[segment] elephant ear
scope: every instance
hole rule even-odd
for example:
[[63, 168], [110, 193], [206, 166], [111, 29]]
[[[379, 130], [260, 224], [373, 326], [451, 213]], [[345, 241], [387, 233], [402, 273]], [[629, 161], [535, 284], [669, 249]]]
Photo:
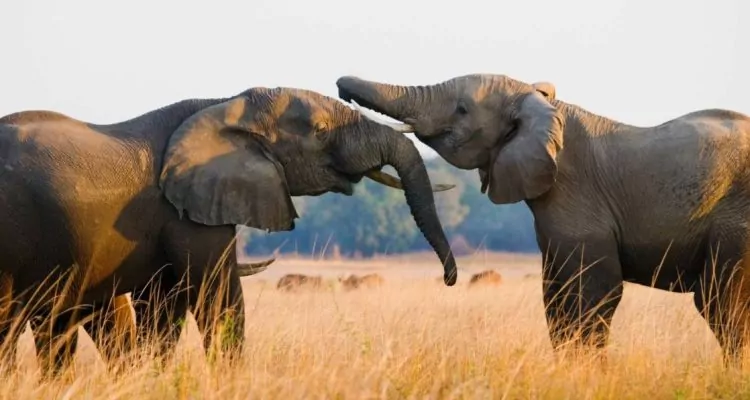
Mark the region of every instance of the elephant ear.
[[169, 202], [176, 207], [181, 216], [186, 211], [189, 220], [206, 225], [243, 225], [270, 231], [290, 230], [294, 228], [294, 219], [298, 216], [291, 200], [283, 168], [270, 151], [262, 143], [264, 139], [273, 139], [266, 133], [257, 133], [247, 98], [239, 97], [205, 109], [190, 117], [172, 134], [167, 149], [160, 179], [160, 186]]
[[532, 92], [524, 97], [515, 116], [517, 125], [515, 136], [500, 148], [490, 169], [489, 184], [489, 199], [496, 204], [507, 204], [538, 197], [550, 189], [555, 180], [557, 172], [557, 154], [563, 147], [563, 123], [559, 111], [554, 107], [538, 92]]
[[556, 89], [554, 85], [550, 82], [543, 81], [541, 82], [537, 82], [531, 85], [535, 88], [534, 89], [543, 94], [548, 101], [554, 100], [556, 97]]

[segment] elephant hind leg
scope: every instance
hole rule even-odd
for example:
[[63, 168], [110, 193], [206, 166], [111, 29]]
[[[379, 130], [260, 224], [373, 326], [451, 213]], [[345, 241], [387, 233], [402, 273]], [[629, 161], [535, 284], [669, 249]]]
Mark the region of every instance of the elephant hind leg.
[[722, 349], [725, 365], [741, 365], [744, 350], [750, 337], [750, 257], [746, 256], [738, 263], [735, 258], [727, 258], [713, 257], [706, 262], [706, 266], [700, 280], [700, 288], [694, 292], [694, 304], [709, 325]]
[[6, 372], [10, 372], [15, 367], [17, 344], [18, 340], [25, 328], [26, 322], [22, 308], [23, 301], [14, 295], [13, 286], [13, 278], [8, 274], [0, 273], [0, 361], [2, 365], [1, 369]]

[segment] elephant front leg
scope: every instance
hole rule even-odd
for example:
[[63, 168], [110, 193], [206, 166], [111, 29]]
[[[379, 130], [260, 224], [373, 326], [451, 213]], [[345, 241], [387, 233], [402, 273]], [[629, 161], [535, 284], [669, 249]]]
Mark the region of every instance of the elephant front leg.
[[195, 317], [199, 329], [204, 336], [204, 346], [207, 351], [216, 343], [221, 350], [227, 351], [234, 360], [241, 352], [244, 339], [244, 305], [241, 285], [238, 273], [234, 238], [236, 229], [232, 226], [207, 227], [187, 220], [178, 220], [168, 225], [163, 233], [163, 240], [168, 258], [176, 275], [185, 279], [192, 288], [187, 292], [190, 296], [189, 303]]
[[241, 355], [244, 342], [244, 329], [245, 321], [244, 302], [240, 280], [235, 268], [223, 268], [216, 278], [205, 280], [194, 309], [194, 313], [198, 327], [204, 335], [204, 347], [208, 355], [212, 356], [216, 350], [229, 356], [230, 361], [236, 361]]
[[145, 287], [134, 290], [131, 294], [136, 323], [136, 342], [141, 347], [151, 344], [155, 346], [155, 350], [158, 356], [164, 360], [171, 358], [185, 324], [188, 308], [188, 288], [179, 281], [171, 269], [164, 269], [149, 282]]
[[584, 246], [562, 246], [550, 247], [543, 258], [543, 296], [548, 327], [553, 348], [558, 351], [567, 348], [578, 350], [587, 348], [602, 349], [608, 341], [610, 327], [614, 313], [620, 302], [623, 291], [623, 281], [621, 268], [614, 243], [607, 245], [601, 244], [596, 245], [588, 244]]

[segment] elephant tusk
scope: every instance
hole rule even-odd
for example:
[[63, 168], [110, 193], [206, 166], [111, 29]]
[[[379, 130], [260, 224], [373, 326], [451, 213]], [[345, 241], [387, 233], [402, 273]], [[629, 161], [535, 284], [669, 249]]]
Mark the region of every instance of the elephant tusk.
[[[371, 171], [365, 175], [372, 180], [392, 188], [403, 190], [403, 185], [399, 179], [391, 175], [381, 171]], [[456, 186], [452, 184], [433, 184], [432, 187], [432, 191], [435, 192], [448, 191]]]
[[271, 259], [255, 263], [241, 264], [238, 263], [237, 268], [238, 275], [241, 277], [253, 275], [262, 272], [266, 270], [268, 266], [274, 262], [276, 258], [271, 258]]
[[488, 188], [489, 184], [489, 174], [485, 171], [481, 169], [478, 169], [479, 173], [481, 185], [480, 190], [482, 194], [485, 194]]
[[410, 133], [414, 132], [414, 128], [410, 125], [400, 122], [388, 122], [383, 120], [378, 116], [374, 115], [374, 111], [368, 110], [356, 103], [356, 101], [352, 100], [351, 103], [356, 111], [365, 118], [374, 122], [388, 127], [400, 133]]

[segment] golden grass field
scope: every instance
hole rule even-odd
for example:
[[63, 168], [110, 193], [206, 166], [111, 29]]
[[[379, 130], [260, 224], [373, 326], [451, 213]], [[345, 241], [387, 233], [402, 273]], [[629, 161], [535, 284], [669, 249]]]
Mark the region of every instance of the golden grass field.
[[[719, 348], [710, 331], [693, 306], [690, 294], [675, 294], [627, 284], [623, 301], [615, 317], [606, 366], [583, 357], [572, 361], [558, 360], [550, 349], [543, 312], [538, 257], [479, 253], [459, 259], [459, 283], [451, 289], [434, 281], [442, 272], [436, 257], [430, 254], [357, 261], [323, 261], [281, 258], [265, 272], [244, 279], [247, 311], [245, 354], [239, 365], [231, 367], [225, 362], [208, 363], [203, 354], [194, 321], [190, 320], [174, 360], [160, 370], [146, 352], [136, 357], [123, 372], [107, 372], [88, 336], [82, 334], [74, 367], [55, 380], [40, 380], [35, 361], [32, 340], [28, 331], [22, 336], [19, 349], [20, 367], [0, 385], [0, 397], [10, 399], [257, 399], [261, 398], [364, 399], [458, 399], [610, 399], [750, 398], [750, 373], [722, 368]], [[275, 289], [277, 278], [292, 271], [333, 279], [343, 274], [378, 272], [387, 280], [382, 288], [344, 292], [335, 288], [301, 293], [282, 293]], [[492, 267], [504, 275], [503, 285], [469, 290], [465, 285], [471, 274]]]

